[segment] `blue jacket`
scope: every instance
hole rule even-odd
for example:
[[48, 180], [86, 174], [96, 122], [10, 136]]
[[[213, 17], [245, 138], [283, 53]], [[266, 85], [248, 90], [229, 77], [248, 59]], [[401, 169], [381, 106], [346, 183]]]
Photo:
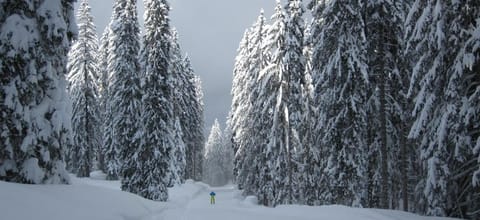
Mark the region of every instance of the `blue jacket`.
[[211, 191], [210, 196], [215, 196], [216, 195], [213, 191], [212, 193]]

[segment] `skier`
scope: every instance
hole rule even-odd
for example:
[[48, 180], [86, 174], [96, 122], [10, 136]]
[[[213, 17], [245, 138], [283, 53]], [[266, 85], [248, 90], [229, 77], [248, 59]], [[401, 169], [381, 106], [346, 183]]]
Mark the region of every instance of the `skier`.
[[215, 192], [212, 191], [210, 194], [211, 198], [210, 199], [211, 204], [215, 204], [215, 194], [216, 196]]

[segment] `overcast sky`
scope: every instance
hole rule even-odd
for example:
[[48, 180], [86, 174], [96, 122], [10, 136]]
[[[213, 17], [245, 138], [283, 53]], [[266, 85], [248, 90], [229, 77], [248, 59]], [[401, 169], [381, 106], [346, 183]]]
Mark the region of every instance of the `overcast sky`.
[[[169, 0], [172, 10], [170, 14], [171, 25], [178, 29], [182, 50], [190, 56], [193, 67], [202, 80], [204, 95], [206, 127], [205, 133], [208, 133], [215, 118], [218, 118], [224, 128], [227, 115], [230, 108], [231, 100], [230, 94], [232, 79], [232, 72], [237, 48], [245, 29], [251, 27], [263, 7], [267, 18], [271, 17], [275, 4], [275, 0]], [[89, 0], [99, 36], [101, 35], [111, 16], [113, 0]], [[143, 24], [143, 1], [139, 0], [139, 20]]]

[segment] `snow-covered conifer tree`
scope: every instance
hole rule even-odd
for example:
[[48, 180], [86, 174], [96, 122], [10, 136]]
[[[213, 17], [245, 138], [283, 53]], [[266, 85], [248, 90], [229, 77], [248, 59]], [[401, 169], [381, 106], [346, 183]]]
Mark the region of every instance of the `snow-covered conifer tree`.
[[189, 125], [192, 125], [189, 120], [194, 113], [191, 110], [191, 95], [194, 95], [194, 88], [193, 83], [190, 83], [189, 79], [194, 77], [187, 74], [191, 74], [185, 70], [184, 61], [182, 57], [182, 52], [179, 44], [178, 33], [176, 29], [171, 29], [170, 51], [169, 60], [170, 58], [169, 72], [171, 75], [170, 79], [173, 89], [173, 114], [176, 119], [174, 129], [174, 138], [176, 147], [172, 149], [173, 158], [170, 162], [170, 180], [168, 185], [169, 187], [184, 182], [185, 175], [186, 143], [190, 142], [191, 138], [189, 130]]
[[103, 115], [105, 113], [108, 97], [109, 80], [108, 69], [108, 62], [109, 46], [110, 40], [109, 42], [110, 28], [108, 24], [104, 30], [99, 42], [99, 49], [97, 55], [98, 55], [97, 60], [98, 60], [99, 72], [98, 77], [99, 99], [100, 107]]
[[234, 179], [233, 170], [233, 158], [234, 160], [233, 148], [231, 139], [232, 137], [232, 131], [231, 127], [227, 124], [227, 125], [223, 132], [223, 136], [222, 143], [223, 143], [224, 155], [222, 158], [222, 162], [224, 169], [224, 173], [226, 180], [226, 184], [231, 183], [233, 183]]
[[331, 203], [358, 206], [363, 206], [365, 193], [366, 157], [367, 142], [366, 137], [366, 110], [365, 106], [368, 81], [368, 71], [366, 59], [366, 43], [361, 1], [338, 1], [334, 0], [326, 2], [323, 10], [321, 12], [322, 23], [318, 37], [322, 40], [315, 43], [313, 58], [316, 62], [313, 68], [316, 91], [317, 108], [321, 111], [319, 117], [317, 126], [322, 126], [322, 139], [320, 145], [326, 147], [324, 159], [327, 163], [324, 169], [325, 184], [321, 198], [327, 204]]
[[[169, 65], [170, 71], [172, 76], [171, 80], [173, 85], [174, 93], [174, 115], [179, 118], [183, 134], [182, 139], [186, 146], [187, 165], [187, 169], [181, 179], [188, 178], [199, 180], [198, 175], [196, 179], [193, 171], [199, 164], [195, 165], [194, 154], [202, 154], [198, 152], [201, 151], [204, 138], [202, 129], [203, 125], [203, 113], [200, 106], [197, 102], [197, 97], [195, 85], [195, 75], [188, 56], [182, 59], [182, 52], [180, 48], [177, 30], [173, 29], [172, 32], [170, 55], [171, 65]], [[199, 170], [194, 173], [199, 173]]]
[[472, 112], [478, 112], [473, 103], [479, 102], [471, 99], [478, 89], [478, 47], [472, 45], [478, 45], [478, 25], [479, 5], [477, 1], [450, 2], [436, 1], [420, 1], [416, 0], [412, 7], [406, 21], [407, 27], [407, 43], [408, 55], [416, 59], [411, 75], [409, 94], [414, 100], [414, 108], [413, 113], [415, 120], [408, 137], [419, 141], [420, 153], [426, 177], [418, 184], [422, 188], [427, 207], [426, 214], [437, 216], [478, 216], [478, 195], [472, 197], [472, 192], [478, 191], [469, 182], [473, 173], [465, 170], [475, 169], [475, 158], [473, 150], [476, 144], [474, 140], [478, 139], [478, 123], [472, 123]]
[[462, 12], [462, 14], [468, 14], [465, 18], [471, 22], [476, 18], [476, 27], [472, 23], [468, 31], [468, 36], [466, 39], [464, 48], [461, 53], [457, 56], [456, 62], [463, 64], [463, 68], [456, 69], [458, 74], [463, 72], [463, 79], [469, 79], [466, 87], [466, 98], [461, 100], [465, 103], [464, 104], [461, 109], [461, 117], [465, 123], [467, 129], [472, 138], [470, 143], [473, 147], [473, 165], [476, 169], [472, 176], [472, 183], [473, 193], [467, 195], [467, 199], [478, 199], [474, 202], [468, 203], [469, 209], [473, 215], [469, 215], [472, 219], [476, 218], [480, 218], [480, 206], [479, 197], [480, 179], [480, 73], [480, 60], [479, 62], [480, 54], [480, 10], [479, 3], [474, 1], [468, 1], [470, 8], [465, 7], [461, 9], [471, 12], [470, 13]]
[[245, 186], [244, 195], [252, 195], [257, 194], [261, 186], [259, 182], [258, 174], [265, 160], [259, 157], [261, 150], [261, 145], [260, 141], [263, 141], [262, 135], [259, 133], [262, 125], [261, 121], [258, 121], [260, 108], [256, 108], [255, 103], [259, 103], [258, 99], [259, 91], [262, 89], [260, 84], [258, 84], [258, 77], [263, 68], [266, 66], [268, 59], [262, 47], [268, 31], [266, 20], [263, 9], [262, 9], [256, 22], [251, 29], [249, 37], [249, 53], [247, 57], [249, 65], [247, 69], [247, 80], [245, 85], [247, 102], [245, 112], [242, 113], [246, 116], [245, 120], [241, 125], [242, 135], [240, 138], [240, 148], [237, 154], [239, 156], [244, 153], [240, 175]]
[[192, 67], [191, 62], [188, 56], [185, 56], [183, 63], [184, 85], [182, 89], [183, 105], [184, 110], [181, 116], [182, 128], [184, 131], [184, 140], [186, 147], [186, 165], [185, 178], [192, 179], [199, 181], [202, 177], [203, 162], [203, 148], [205, 140], [203, 131], [204, 123], [204, 118], [203, 95], [200, 78], [196, 76]]
[[213, 186], [220, 186], [224, 185], [228, 183], [230, 179], [232, 166], [232, 150], [229, 145], [225, 145], [224, 137], [217, 119], [216, 119], [212, 127], [207, 141], [205, 145], [204, 174], [204, 181], [209, 184]]
[[261, 161], [256, 159], [260, 154], [260, 146], [255, 142], [260, 139], [256, 133], [259, 124], [256, 120], [257, 112], [261, 110], [252, 105], [256, 101], [261, 85], [257, 84], [257, 78], [268, 60], [264, 53], [263, 46], [263, 41], [266, 35], [266, 20], [262, 10], [257, 20], [249, 32], [248, 37], [248, 53], [246, 58], [249, 64], [246, 69], [245, 82], [244, 88], [246, 93], [238, 95], [242, 96], [242, 107], [244, 116], [238, 125], [237, 131], [234, 138], [235, 144], [238, 145], [235, 154], [235, 158], [236, 180], [240, 187], [244, 189], [244, 194], [249, 195], [253, 195], [258, 191], [259, 185], [256, 181], [258, 181], [258, 170], [260, 167], [255, 164]]
[[296, 203], [303, 202], [305, 195], [306, 179], [308, 178], [305, 174], [305, 165], [312, 163], [307, 160], [311, 144], [305, 141], [305, 136], [308, 140], [308, 120], [306, 116], [309, 112], [308, 96], [303, 93], [303, 89], [310, 86], [307, 82], [308, 76], [305, 75], [306, 60], [303, 52], [304, 48], [304, 31], [305, 26], [303, 16], [305, 10], [301, 0], [289, 0], [285, 8], [287, 13], [285, 27], [285, 52], [284, 57], [285, 63], [284, 70], [285, 78], [288, 82], [288, 88], [287, 92], [289, 125], [290, 126], [289, 137], [290, 142], [289, 146], [290, 164], [290, 173], [292, 196], [292, 202]]
[[73, 166], [71, 169], [79, 177], [88, 177], [93, 167], [94, 156], [100, 146], [101, 122], [98, 99], [97, 80], [99, 71], [97, 63], [97, 49], [98, 51], [97, 37], [91, 14], [91, 9], [88, 3], [88, 0], [84, 0], [80, 5], [78, 13], [78, 18], [79, 30], [78, 39], [74, 44], [69, 54], [68, 74], [70, 83], [69, 90], [73, 104], [72, 124], [73, 138], [73, 144], [69, 154], [70, 158], [68, 158]]
[[174, 115], [184, 122], [187, 119], [182, 117], [189, 114], [188, 96], [193, 93], [188, 90], [193, 90], [193, 86], [188, 88], [187, 87], [188, 79], [186, 70], [184, 70], [185, 66], [183, 62], [182, 51], [179, 44], [179, 38], [177, 30], [173, 27], [170, 31], [171, 35], [168, 58], [169, 58], [170, 65], [168, 65], [169, 70], [168, 71], [171, 75], [170, 80], [172, 84], [173, 89], [174, 107]]
[[184, 134], [183, 134], [181, 125], [180, 120], [176, 117], [174, 128], [174, 148], [172, 148], [172, 159], [170, 160], [169, 171], [168, 177], [169, 177], [168, 187], [172, 187], [176, 185], [184, 183], [185, 170], [186, 166], [186, 155], [185, 157], [186, 146], [184, 142], [183, 143], [183, 138]]
[[[470, 170], [480, 167], [480, 163], [478, 155], [479, 151], [475, 152], [475, 148], [479, 149], [480, 143], [480, 122], [479, 118], [480, 108], [480, 37], [480, 2], [471, 0], [460, 2], [447, 2], [447, 17], [452, 17], [451, 25], [447, 25], [446, 34], [447, 43], [444, 48], [451, 50], [452, 56], [447, 55], [447, 60], [449, 66], [447, 70], [448, 80], [444, 96], [448, 103], [446, 109], [450, 121], [446, 132], [450, 131], [451, 138], [455, 140], [451, 150], [453, 157], [450, 163], [453, 178], [448, 185], [453, 187], [448, 191], [449, 199], [449, 204], [456, 204], [451, 207], [449, 216], [475, 219], [480, 218], [480, 186], [474, 183], [475, 173]], [[442, 140], [442, 129], [437, 129], [436, 140]], [[449, 110], [453, 108], [457, 110], [453, 112]], [[447, 116], [444, 115], [441, 123]], [[463, 171], [468, 170], [467, 174]], [[455, 57], [453, 61], [450, 58]]]
[[170, 9], [168, 3], [164, 0], [145, 0], [145, 6], [146, 10], [145, 15], [145, 33], [143, 41], [143, 47], [140, 58], [144, 66], [143, 75], [143, 84], [142, 88], [144, 92], [142, 99], [143, 107], [141, 118], [143, 126], [143, 132], [138, 155], [137, 168], [134, 172], [132, 179], [137, 181], [135, 186], [138, 190], [137, 194], [148, 199], [162, 201], [166, 201], [168, 197], [167, 187], [170, 161], [174, 159], [172, 153], [175, 146], [174, 133], [174, 125], [175, 121], [173, 109], [174, 105], [174, 93], [173, 83], [174, 77], [170, 71], [169, 65], [171, 65], [170, 53], [171, 37], [168, 14]]
[[400, 178], [400, 167], [403, 163], [391, 163], [391, 158], [399, 158], [401, 149], [406, 147], [405, 138], [405, 129], [408, 117], [404, 114], [407, 110], [405, 105], [406, 101], [406, 88], [408, 77], [407, 70], [404, 65], [403, 54], [403, 31], [406, 3], [390, 1], [368, 1], [365, 6], [365, 24], [366, 36], [368, 41], [367, 56], [369, 67], [369, 82], [367, 93], [367, 112], [369, 124], [368, 133], [368, 153], [370, 160], [367, 166], [368, 174], [368, 196], [366, 206], [382, 208], [398, 207], [400, 185], [392, 183]]
[[[111, 131], [108, 126], [109, 122], [110, 121], [108, 117], [112, 115], [107, 114], [107, 106], [109, 94], [109, 81], [110, 79], [108, 69], [109, 40], [110, 27], [107, 25], [104, 30], [103, 34], [100, 40], [98, 55], [97, 59], [99, 68], [98, 73], [98, 82], [97, 82], [99, 97], [98, 99], [100, 110], [102, 122], [102, 127], [100, 131], [103, 138], [107, 136], [104, 134]], [[100, 146], [100, 147], [97, 153], [97, 157], [98, 169], [106, 173], [107, 171], [105, 164], [105, 150], [104, 141]]]
[[[440, 107], [446, 103], [442, 99], [442, 92], [446, 85], [446, 68], [444, 62], [445, 52], [441, 46], [445, 44], [445, 25], [436, 25], [444, 23], [446, 18], [445, 13], [444, 4], [440, 4], [436, 10], [433, 2], [415, 1], [407, 19], [407, 38], [408, 48], [411, 55], [416, 55], [417, 61], [412, 71], [409, 91], [409, 95], [414, 97], [415, 106], [414, 115], [415, 121], [410, 131], [409, 138], [416, 139], [420, 139], [419, 143], [423, 143], [421, 147], [421, 158], [425, 161], [424, 165], [427, 173], [423, 188], [427, 207], [426, 214], [437, 216], [446, 216], [447, 204], [447, 182], [450, 177], [450, 169], [448, 162], [447, 138], [444, 137], [448, 133], [443, 132], [441, 142], [434, 141], [436, 130], [446, 109]], [[444, 124], [442, 129], [447, 129], [446, 120], [442, 120]], [[426, 132], [422, 138], [420, 131]]]
[[76, 25], [74, 19], [73, 0], [42, 1], [21, 0], [17, 1], [0, 1], [0, 9], [0, 59], [0, 131], [0, 180], [23, 183], [39, 184], [44, 183], [67, 183], [70, 179], [65, 169], [64, 152], [66, 148], [71, 142], [71, 116], [69, 112], [69, 103], [66, 92], [66, 74], [67, 56], [72, 38], [76, 36]]
[[244, 151], [239, 151], [241, 145], [240, 141], [244, 131], [240, 130], [245, 116], [243, 113], [247, 105], [247, 91], [245, 87], [247, 75], [248, 61], [247, 57], [249, 45], [248, 47], [249, 34], [248, 30], [246, 30], [237, 50], [237, 55], [235, 59], [235, 63], [233, 73], [233, 78], [231, 94], [232, 96], [232, 102], [227, 123], [230, 128], [231, 126], [232, 134], [231, 141], [234, 154], [234, 167], [233, 172], [234, 178], [240, 189], [244, 188], [240, 183], [238, 176], [241, 162], [243, 161]]
[[[190, 149], [190, 153], [188, 154], [187, 159], [191, 161], [191, 167], [194, 169], [187, 169], [187, 171], [190, 170], [192, 175], [186, 177], [190, 177], [196, 180], [201, 180], [203, 176], [203, 161], [204, 149], [203, 147], [205, 142], [204, 131], [204, 108], [202, 83], [200, 77], [194, 74], [193, 82], [195, 90], [194, 103], [193, 101], [195, 115], [194, 113], [191, 117], [193, 122], [194, 122], [191, 128], [193, 143], [187, 147]], [[185, 69], [193, 73], [193, 69], [191, 67], [190, 62], [187, 55], [185, 62]]]
[[[244, 148], [246, 151], [245, 161], [253, 161], [253, 163], [245, 163], [243, 170], [246, 174], [246, 179], [245, 194], [252, 194], [260, 196], [265, 195], [263, 192], [268, 191], [272, 191], [273, 187], [265, 183], [266, 178], [270, 173], [266, 166], [266, 159], [262, 153], [265, 145], [268, 129], [265, 129], [271, 120], [263, 117], [264, 108], [260, 96], [262, 93], [263, 85], [259, 83], [259, 77], [262, 70], [266, 66], [269, 59], [268, 51], [264, 50], [264, 41], [267, 36], [268, 26], [264, 20], [262, 26], [254, 26], [252, 30], [251, 41], [250, 39], [251, 52], [248, 57], [249, 61], [248, 75], [246, 88], [247, 90], [247, 101], [245, 119], [242, 130], [245, 130], [243, 140]], [[261, 24], [262, 20], [258, 20], [257, 24]], [[263, 19], [263, 10], [260, 19]], [[268, 199], [260, 199], [264, 202]]]
[[249, 153], [255, 157], [258, 175], [259, 189], [255, 192], [258, 198], [260, 203], [269, 206], [274, 206], [278, 204], [290, 203], [292, 198], [290, 172], [291, 158], [287, 156], [289, 132], [288, 121], [288, 103], [286, 94], [288, 93], [287, 83], [283, 73], [284, 69], [285, 41], [285, 28], [286, 18], [280, 1], [277, 1], [274, 14], [272, 16], [270, 25], [266, 29], [265, 38], [262, 44], [262, 53], [269, 55], [271, 52], [271, 57], [263, 67], [254, 83], [258, 85], [255, 88], [256, 96], [252, 109], [255, 110], [253, 116], [256, 130], [252, 132], [253, 139], [255, 144], [255, 152]]
[[223, 137], [221, 129], [217, 119], [213, 123], [209, 136], [205, 145], [204, 174], [204, 181], [209, 184], [213, 186], [220, 186], [224, 184], [223, 179], [225, 175], [223, 172], [221, 161], [223, 156], [222, 152], [223, 144]]
[[[290, 85], [292, 77], [297, 74], [301, 75], [304, 73], [302, 64], [300, 60], [302, 56], [303, 32], [299, 36], [295, 36], [291, 28], [287, 33], [287, 22], [291, 25], [290, 27], [296, 26], [296, 18], [289, 20], [282, 8], [280, 1], [277, 1], [274, 15], [272, 17], [272, 22], [267, 31], [267, 35], [262, 48], [266, 54], [271, 53], [271, 58], [266, 67], [263, 69], [258, 78], [258, 97], [255, 102], [254, 109], [259, 109], [257, 114], [258, 120], [254, 123], [262, 125], [255, 132], [257, 136], [255, 140], [262, 157], [257, 159], [260, 167], [259, 178], [261, 182], [261, 187], [258, 193], [259, 200], [265, 205], [274, 206], [278, 204], [288, 204], [294, 202], [294, 196], [292, 184], [293, 178], [293, 147], [300, 147], [300, 139], [296, 130], [291, 127], [290, 112], [289, 108], [291, 95]], [[289, 72], [296, 68], [290, 62], [291, 57], [296, 62], [300, 62], [301, 68], [300, 73]], [[295, 92], [301, 93], [300, 84], [302, 80], [298, 80], [299, 89]], [[299, 51], [300, 55], [295, 57], [294, 53]], [[295, 4], [291, 1], [287, 8]], [[298, 48], [292, 44], [297, 44], [301, 46]], [[292, 13], [296, 13], [292, 7]], [[295, 115], [300, 118], [301, 116]]]
[[311, 32], [310, 25], [307, 25], [304, 31], [304, 45], [303, 54], [305, 61], [304, 83], [301, 87], [303, 99], [301, 104], [302, 118], [302, 126], [300, 132], [302, 134], [301, 138], [301, 142], [303, 149], [296, 154], [299, 166], [297, 176], [300, 185], [299, 196], [300, 194], [299, 203], [310, 205], [315, 205], [319, 204], [318, 199], [318, 194], [320, 186], [320, 181], [321, 173], [319, 172], [320, 168], [320, 161], [318, 147], [314, 143], [314, 135], [313, 131], [315, 119], [314, 98], [314, 93], [312, 77], [312, 57]]
[[316, 0], [311, 2], [308, 6], [312, 15], [312, 19], [306, 31], [306, 42], [307, 52], [306, 56], [307, 60], [305, 69], [310, 75], [313, 88], [311, 88], [312, 108], [310, 117], [314, 119], [310, 123], [312, 136], [311, 141], [313, 142], [310, 156], [314, 158], [310, 163], [312, 166], [307, 169], [307, 173], [313, 173], [313, 180], [310, 180], [311, 183], [310, 192], [306, 198], [305, 197], [307, 204], [312, 203], [318, 205], [328, 203], [321, 196], [325, 196], [329, 190], [326, 186], [326, 177], [323, 172], [326, 165], [329, 146], [322, 145], [322, 138], [325, 133], [325, 117], [324, 112], [319, 107], [321, 101], [322, 91], [318, 85], [323, 79], [323, 75], [321, 71], [323, 70], [323, 64], [319, 61], [324, 58], [321, 48], [323, 24], [324, 26], [323, 11], [325, 8], [325, 0]]
[[105, 164], [107, 172], [107, 179], [113, 180], [123, 176], [122, 189], [128, 191], [126, 186], [132, 175], [135, 166], [133, 154], [138, 146], [138, 133], [140, 130], [139, 121], [139, 117], [141, 106], [140, 73], [140, 67], [138, 59], [138, 52], [140, 47], [139, 38], [139, 27], [137, 13], [136, 0], [116, 0], [114, 4], [112, 19], [110, 26], [108, 57], [108, 63], [109, 89], [108, 100], [106, 111], [108, 121], [104, 139], [105, 155]]

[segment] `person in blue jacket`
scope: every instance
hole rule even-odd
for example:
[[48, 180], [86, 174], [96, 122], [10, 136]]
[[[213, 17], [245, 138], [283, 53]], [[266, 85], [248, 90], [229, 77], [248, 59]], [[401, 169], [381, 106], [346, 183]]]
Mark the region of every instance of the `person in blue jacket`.
[[211, 204], [215, 204], [215, 194], [216, 196], [215, 192], [212, 191], [210, 194], [211, 198], [210, 199]]

